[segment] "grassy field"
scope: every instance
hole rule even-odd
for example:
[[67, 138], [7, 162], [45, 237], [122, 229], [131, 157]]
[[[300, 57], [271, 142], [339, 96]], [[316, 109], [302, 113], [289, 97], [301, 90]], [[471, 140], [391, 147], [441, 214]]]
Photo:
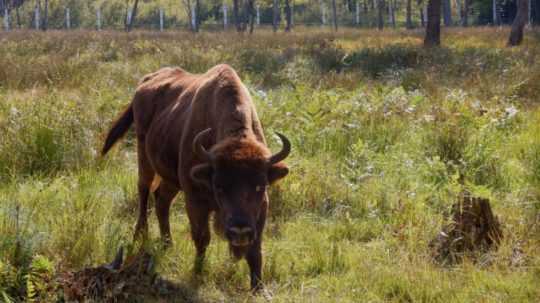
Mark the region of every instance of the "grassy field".
[[[421, 32], [344, 30], [337, 34], [307, 29], [288, 34], [257, 33], [253, 36], [230, 33], [129, 33], [96, 32], [0, 33], [0, 300], [48, 302], [62, 300], [62, 292], [54, 290], [58, 273], [110, 262], [119, 246], [129, 246], [137, 211], [135, 146], [132, 133], [105, 159], [97, 155], [111, 121], [129, 101], [140, 77], [163, 66], [180, 66], [194, 73], [224, 62], [234, 66], [249, 87], [267, 134], [276, 129], [291, 138], [294, 150], [288, 161], [292, 173], [271, 191], [271, 211], [264, 242], [264, 283], [276, 302], [540, 302], [540, 32], [529, 32], [521, 48], [504, 48], [508, 31], [491, 28], [445, 30], [442, 48], [423, 50]], [[231, 262], [226, 243], [215, 235], [210, 245], [206, 267], [201, 279], [192, 279], [194, 252], [181, 194], [173, 205], [171, 220], [174, 246], [165, 252], [157, 252], [157, 270], [162, 276], [179, 284], [182, 290], [173, 297], [139, 297], [144, 302], [264, 302], [264, 296], [250, 296], [247, 264]], [[481, 257], [480, 263], [468, 259], [451, 266], [434, 263], [429, 244], [448, 220], [448, 211], [463, 190], [489, 199], [502, 224], [504, 239], [499, 249]], [[158, 240], [157, 221], [153, 212], [150, 217], [152, 239]], [[268, 136], [273, 149], [279, 149], [278, 139]]]

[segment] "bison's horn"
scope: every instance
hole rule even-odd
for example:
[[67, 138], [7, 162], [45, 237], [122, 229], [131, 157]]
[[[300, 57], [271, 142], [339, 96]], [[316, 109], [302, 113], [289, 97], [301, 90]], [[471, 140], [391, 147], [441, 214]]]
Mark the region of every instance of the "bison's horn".
[[291, 148], [291, 144], [287, 137], [277, 132], [276, 133], [282, 141], [282, 146], [283, 144], [282, 150], [275, 154], [271, 156], [269, 160], [270, 164], [274, 164], [279, 162], [285, 159], [290, 154]]
[[208, 152], [203, 146], [201, 142], [200, 142], [203, 137], [208, 134], [211, 130], [212, 129], [208, 128], [198, 133], [193, 140], [193, 144], [192, 148], [194, 153], [199, 156], [206, 161], [210, 161], [211, 157], [211, 153]]

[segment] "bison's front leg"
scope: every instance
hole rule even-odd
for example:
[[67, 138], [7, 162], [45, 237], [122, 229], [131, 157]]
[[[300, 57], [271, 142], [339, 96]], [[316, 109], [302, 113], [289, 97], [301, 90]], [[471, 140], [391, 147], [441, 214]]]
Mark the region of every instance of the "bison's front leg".
[[261, 242], [259, 237], [253, 244], [249, 250], [246, 255], [246, 260], [249, 266], [250, 270], [251, 289], [254, 291], [257, 291], [262, 288], [262, 280], [261, 282], [262, 274], [262, 263]]
[[250, 269], [251, 289], [254, 291], [259, 291], [262, 287], [262, 258], [261, 247], [263, 232], [265, 225], [267, 215], [268, 201], [268, 197], [265, 195], [264, 201], [256, 225], [257, 229], [256, 233], [256, 237], [252, 245], [248, 251], [245, 257]]
[[210, 211], [208, 207], [208, 204], [203, 201], [198, 201], [196, 202], [189, 199], [186, 204], [186, 209], [190, 223], [191, 231], [191, 235], [196, 248], [195, 270], [196, 274], [202, 272], [206, 249], [210, 242], [209, 219]]

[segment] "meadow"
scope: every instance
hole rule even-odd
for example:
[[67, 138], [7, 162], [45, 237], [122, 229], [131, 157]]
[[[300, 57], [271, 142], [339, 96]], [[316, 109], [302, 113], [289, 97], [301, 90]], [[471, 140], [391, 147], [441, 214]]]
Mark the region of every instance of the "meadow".
[[[110, 262], [120, 246], [129, 247], [137, 213], [135, 140], [132, 132], [105, 158], [98, 156], [103, 139], [114, 118], [130, 100], [141, 76], [165, 66], [179, 66], [191, 72], [202, 72], [217, 63], [227, 63], [235, 68], [250, 90], [273, 151], [281, 148], [272, 131], [280, 131], [292, 139], [293, 151], [287, 161], [291, 174], [271, 189], [270, 215], [263, 244], [263, 280], [273, 302], [540, 302], [540, 40], [540, 31], [529, 30], [521, 47], [505, 48], [508, 28], [445, 29], [441, 48], [423, 49], [421, 31], [342, 29], [337, 33], [307, 28], [283, 35], [260, 30], [251, 36], [234, 33], [134, 32], [130, 33], [81, 31], [40, 33], [23, 31], [0, 33], [0, 302], [54, 302], [64, 300], [57, 277], [60, 273]], [[213, 234], [203, 275], [193, 279], [194, 250], [181, 194], [173, 204], [171, 215], [173, 246], [165, 251], [155, 249], [158, 274], [182, 286], [174, 296], [140, 296], [131, 300], [142, 302], [265, 302], [268, 298], [250, 294], [247, 264], [232, 262], [226, 243]], [[499, 249], [482, 255], [480, 261], [467, 258], [455, 265], [435, 262], [429, 244], [447, 222], [449, 210], [464, 190], [489, 200], [502, 225], [504, 237]], [[151, 238], [158, 244], [157, 219], [151, 210], [150, 221]]]

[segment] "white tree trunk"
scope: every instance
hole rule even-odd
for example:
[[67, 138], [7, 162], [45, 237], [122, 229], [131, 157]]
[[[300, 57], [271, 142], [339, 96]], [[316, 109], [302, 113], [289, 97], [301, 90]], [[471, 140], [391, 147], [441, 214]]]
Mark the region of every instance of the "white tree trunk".
[[258, 27], [260, 24], [260, 5], [257, 5], [256, 10], [256, 23]]
[[223, 6], [223, 25], [225, 29], [227, 28], [228, 24], [228, 14], [227, 16], [228, 12], [227, 13], [228, 9], [228, 8], [226, 3], [224, 3]]
[[129, 26], [130, 23], [131, 25], [132, 14], [132, 10], [130, 9], [128, 9], [127, 16], [126, 24]]
[[97, 8], [96, 13], [96, 26], [98, 31], [102, 30], [101, 29], [102, 24], [101, 23], [101, 12], [100, 8]]
[[39, 30], [40, 26], [40, 13], [39, 8], [40, 7], [36, 6], [35, 11], [34, 22], [35, 20], [35, 29], [38, 30]]
[[162, 32], [164, 29], [164, 11], [161, 7], [159, 10], [159, 21], [160, 31]]
[[197, 28], [197, 21], [196, 10], [195, 6], [192, 7], [191, 16], [192, 17], [191, 20], [192, 28], [195, 29]]
[[4, 28], [7, 32], [8, 31], [10, 30], [9, 13], [7, 7], [4, 10]]
[[68, 8], [66, 8], [65, 13], [66, 14], [65, 18], [66, 24], [66, 28], [69, 29], [71, 28], [70, 13], [70, 9]]

